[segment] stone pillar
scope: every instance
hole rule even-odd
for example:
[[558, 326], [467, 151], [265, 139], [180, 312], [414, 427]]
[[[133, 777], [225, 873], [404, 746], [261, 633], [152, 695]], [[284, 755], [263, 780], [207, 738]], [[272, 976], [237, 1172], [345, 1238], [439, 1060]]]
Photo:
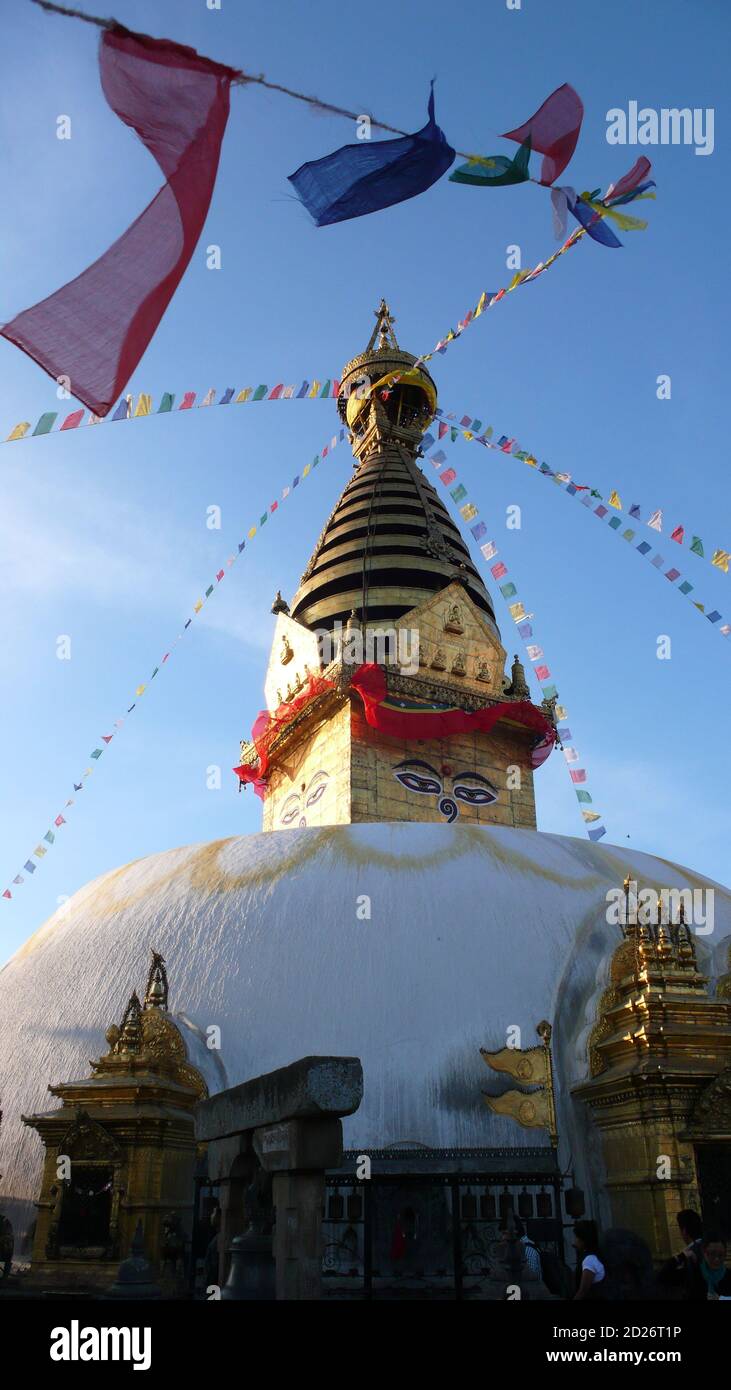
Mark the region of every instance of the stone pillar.
[[320, 1119], [295, 1120], [255, 1130], [254, 1147], [264, 1170], [273, 1174], [273, 1197], [275, 1212], [274, 1252], [276, 1263], [276, 1296], [278, 1300], [316, 1300], [321, 1298], [322, 1244], [322, 1218], [325, 1170], [339, 1165], [342, 1159], [342, 1125], [339, 1119], [324, 1117]]

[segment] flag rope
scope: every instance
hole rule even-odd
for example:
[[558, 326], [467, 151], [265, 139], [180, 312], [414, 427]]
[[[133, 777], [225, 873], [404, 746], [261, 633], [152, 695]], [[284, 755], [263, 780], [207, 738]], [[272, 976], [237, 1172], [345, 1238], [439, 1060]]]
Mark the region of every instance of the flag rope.
[[[155, 666], [147, 681], [136, 686], [134, 700], [126, 710], [126, 715], [115, 720], [109, 725], [114, 731], [99, 737], [101, 746], [95, 747], [89, 756], [92, 763], [96, 763], [120, 731], [156, 676], [167, 662], [174, 650], [225, 576], [245, 549], [247, 540], [253, 540], [257, 533], [279, 506], [310, 473], [347, 436], [344, 427], [330, 441], [283, 491], [280, 499], [273, 501], [257, 523], [250, 527], [237, 547], [215, 574], [215, 579], [193, 605], [193, 609], [174, 641]], [[22, 867], [27, 876], [34, 874], [40, 862], [56, 840], [56, 831], [68, 822], [63, 813], [76, 803], [73, 795], [67, 801]], [[26, 882], [23, 873], [18, 871], [11, 883], [0, 896], [8, 901], [13, 898], [12, 888]], [[73, 784], [73, 791], [77, 794], [83, 790], [85, 780], [95, 771], [91, 764]]]

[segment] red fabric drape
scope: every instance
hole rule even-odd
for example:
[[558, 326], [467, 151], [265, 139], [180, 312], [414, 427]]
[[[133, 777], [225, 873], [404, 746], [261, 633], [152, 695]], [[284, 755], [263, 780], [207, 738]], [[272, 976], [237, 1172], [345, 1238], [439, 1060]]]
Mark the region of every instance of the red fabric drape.
[[410, 706], [408, 702], [389, 699], [384, 672], [377, 664], [363, 664], [355, 673], [350, 684], [363, 700], [366, 722], [382, 732], [396, 737], [421, 739], [444, 738], [457, 733], [475, 731], [488, 732], [500, 720], [507, 720], [533, 730], [541, 737], [532, 751], [531, 761], [534, 768], [540, 766], [550, 754], [555, 744], [556, 735], [552, 724], [540, 710], [528, 701], [505, 701], [478, 711], [466, 711], [456, 707], [431, 710]]
[[281, 703], [273, 714], [266, 710], [260, 711], [252, 729], [252, 738], [258, 757], [257, 766], [242, 765], [233, 769], [242, 784], [250, 783], [258, 796], [263, 799], [266, 792], [266, 779], [269, 763], [269, 752], [273, 742], [284, 727], [310, 702], [325, 691], [334, 688], [334, 682], [319, 675], [311, 674], [293, 700]]
[[504, 134], [504, 138], [511, 139], [521, 145], [530, 138], [531, 149], [543, 154], [540, 182], [546, 185], [552, 184], [561, 174], [571, 159], [578, 140], [584, 113], [583, 103], [577, 92], [568, 84], [563, 84], [546, 99], [536, 113], [520, 127]]
[[0, 333], [21, 348], [54, 378], [68, 376], [72, 393], [99, 416], [105, 416], [124, 388], [150, 342], [190, 260], [204, 224], [213, 191], [229, 108], [229, 86], [235, 71], [199, 56], [192, 48], [135, 34], [116, 24], [103, 32], [100, 48], [100, 76], [105, 97], [115, 114], [135, 131], [161, 168], [167, 181], [141, 215], [105, 253], [76, 278], [2, 327]]

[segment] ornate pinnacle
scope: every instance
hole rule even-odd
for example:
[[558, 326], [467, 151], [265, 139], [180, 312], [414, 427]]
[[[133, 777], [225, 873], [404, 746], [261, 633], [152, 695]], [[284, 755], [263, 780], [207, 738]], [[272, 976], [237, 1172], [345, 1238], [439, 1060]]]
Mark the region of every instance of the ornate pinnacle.
[[167, 1011], [168, 1004], [168, 981], [163, 956], [152, 949], [151, 954], [152, 958], [148, 978], [144, 1002], [144, 1008], [156, 1007]]
[[517, 655], [515, 653], [511, 671], [511, 686], [510, 693], [521, 698], [525, 698], [529, 696], [529, 688], [527, 684], [524, 668]]
[[281, 592], [277, 590], [275, 598], [270, 611], [276, 616], [281, 612], [289, 615], [289, 606], [286, 601], [282, 598]]
[[365, 352], [370, 352], [375, 345], [379, 351], [391, 347], [398, 350], [398, 345], [393, 328], [395, 321], [385, 300], [382, 298], [378, 308], [374, 313], [377, 321]]

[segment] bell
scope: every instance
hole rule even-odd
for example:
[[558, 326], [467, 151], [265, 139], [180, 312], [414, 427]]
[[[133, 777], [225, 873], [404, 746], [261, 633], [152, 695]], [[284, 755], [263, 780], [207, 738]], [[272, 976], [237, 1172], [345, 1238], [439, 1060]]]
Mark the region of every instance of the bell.
[[274, 1301], [276, 1296], [275, 1273], [275, 1262], [272, 1252], [272, 1237], [253, 1230], [232, 1239], [229, 1250], [231, 1261], [227, 1281], [221, 1292], [221, 1301]]

